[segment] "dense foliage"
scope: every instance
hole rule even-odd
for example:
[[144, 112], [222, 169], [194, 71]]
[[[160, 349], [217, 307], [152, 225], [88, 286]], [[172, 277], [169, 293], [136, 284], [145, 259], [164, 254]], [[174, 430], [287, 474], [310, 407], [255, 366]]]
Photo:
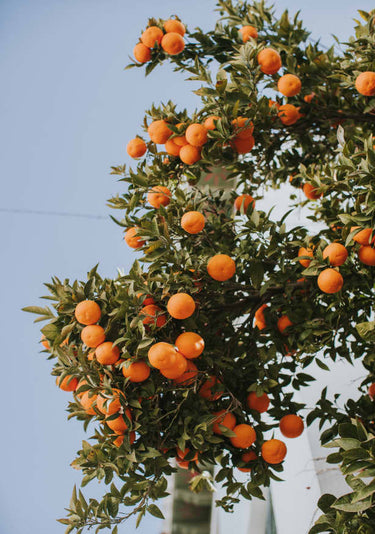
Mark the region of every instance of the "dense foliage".
[[[371, 230], [375, 228], [374, 155], [375, 98], [360, 92], [358, 75], [375, 70], [375, 14], [362, 12], [353, 37], [338, 52], [311, 41], [297, 14], [292, 20], [286, 11], [278, 20], [264, 2], [218, 1], [220, 19], [212, 31], [186, 31], [180, 23], [168, 32], [164, 20], [149, 20], [155, 45], [146, 47], [148, 33], [135, 53], [142, 60], [129, 65], [150, 71], [167, 60], [202, 86], [196, 92], [201, 98], [201, 107], [195, 111], [179, 110], [171, 103], [150, 108], [144, 120], [145, 143], [140, 135], [128, 144], [128, 153], [139, 159], [136, 168], [114, 167], [111, 172], [119, 177], [124, 191], [109, 201], [122, 215], [114, 221], [126, 230], [126, 242], [140, 253], [129, 272], [112, 280], [101, 278], [94, 267], [85, 282], [53, 279], [47, 286], [54, 308], [26, 307], [49, 323], [41, 329], [58, 385], [74, 392], [67, 411], [88, 426], [91, 422], [93, 437], [84, 443], [72, 465], [83, 472], [82, 487], [95, 478], [111, 485], [100, 503], [74, 491], [66, 520], [67, 532], [93, 526], [114, 529], [130, 514], [121, 507], [132, 505], [140, 520], [146, 512], [163, 517], [154, 501], [166, 495], [167, 476], [175, 471], [175, 462], [197, 471], [192, 483], [193, 491], [221, 482], [228, 493], [218, 504], [230, 512], [239, 498], [262, 497], [262, 488], [283, 471], [284, 442], [272, 440], [272, 431], [286, 415], [298, 415], [305, 407], [295, 401], [292, 392], [307, 386], [314, 378], [304, 370], [314, 362], [329, 373], [329, 360], [360, 360], [369, 374], [360, 386], [357, 400], [349, 400], [342, 411], [323, 389], [319, 403], [305, 417], [307, 425], [317, 419], [322, 429], [322, 444], [337, 449], [327, 460], [338, 464], [353, 492], [343, 497], [323, 496], [319, 504], [324, 513], [310, 532], [371, 533], [375, 520], [375, 437], [373, 389], [366, 391], [375, 380], [374, 255]], [[282, 203], [291, 189], [284, 187], [289, 181], [294, 188], [281, 221], [256, 208], [257, 200], [267, 195], [267, 188], [282, 188]], [[183, 332], [194, 332], [204, 351], [196, 357], [176, 341]], [[310, 212], [311, 228], [289, 224], [287, 216], [302, 207]], [[225, 189], [201, 187], [203, 175], [225, 172]], [[259, 54], [271, 48], [276, 70], [272, 75]], [[78, 302], [95, 301], [88, 315], [76, 313]], [[288, 430], [280, 426], [284, 435], [298, 436], [299, 416]], [[249, 472], [247, 483], [237, 482], [238, 467]], [[218, 465], [214, 481], [209, 477], [207, 466]], [[242, 27], [253, 27], [247, 41]], [[283, 86], [291, 80], [292, 91]]]

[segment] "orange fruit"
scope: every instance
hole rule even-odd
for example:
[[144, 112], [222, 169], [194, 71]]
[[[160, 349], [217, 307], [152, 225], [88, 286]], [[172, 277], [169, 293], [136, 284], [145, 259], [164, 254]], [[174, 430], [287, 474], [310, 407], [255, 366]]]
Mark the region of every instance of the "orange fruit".
[[279, 91], [285, 96], [290, 97], [296, 96], [300, 91], [302, 86], [301, 81], [298, 76], [291, 74], [286, 74], [281, 76], [278, 82], [277, 86]]
[[135, 249], [140, 248], [146, 243], [142, 238], [137, 235], [137, 233], [139, 229], [138, 227], [130, 227], [126, 232], [124, 238], [128, 246]]
[[[373, 242], [375, 238], [371, 237], [373, 232], [372, 228], [365, 228], [354, 235], [353, 240], [354, 241], [362, 245], [369, 245], [371, 241], [372, 242]], [[352, 232], [356, 229], [357, 229], [361, 228], [358, 226], [354, 226], [350, 228], [350, 232]]]
[[258, 54], [257, 59], [259, 66], [260, 64], [260, 69], [263, 73], [272, 75], [277, 73], [277, 71], [281, 68], [282, 64], [281, 58], [278, 52], [271, 48], [265, 48]]
[[317, 188], [316, 188], [310, 183], [305, 183], [303, 186], [303, 191], [306, 197], [311, 200], [316, 200], [322, 197], [323, 193], [318, 192]]
[[285, 329], [293, 325], [293, 323], [292, 323], [287, 315], [284, 315], [280, 317], [277, 322], [277, 327], [280, 333], [284, 335], [288, 335], [288, 333], [284, 333]]
[[162, 30], [159, 27], [155, 26], [151, 26], [148, 28], [142, 33], [141, 40], [144, 45], [149, 48], [153, 48], [156, 44], [160, 44], [164, 35]]
[[129, 378], [129, 381], [137, 383], [147, 380], [150, 375], [150, 367], [143, 361], [137, 361], [130, 364], [129, 367], [122, 367], [122, 371], [125, 378]]
[[299, 108], [291, 104], [284, 104], [279, 107], [278, 116], [283, 124], [287, 126], [294, 125], [301, 116], [300, 111], [299, 113]]
[[[256, 453], [252, 450], [251, 450], [247, 452], [243, 454], [242, 453], [241, 460], [245, 463], [249, 463], [257, 459], [258, 458]], [[251, 470], [251, 468], [241, 468], [239, 467], [238, 469], [243, 472], [250, 472]]]
[[190, 124], [186, 130], [185, 135], [187, 142], [191, 145], [196, 147], [200, 147], [204, 145], [207, 141], [207, 130], [205, 126], [197, 123], [192, 123], [194, 124]]
[[69, 392], [74, 391], [77, 389], [78, 385], [78, 380], [76, 377], [72, 377], [72, 375], [67, 375], [62, 380], [60, 376], [56, 378], [56, 383], [59, 387], [61, 390]]
[[43, 334], [41, 337], [41, 343], [45, 349], [50, 351], [51, 349], [51, 347], [47, 339], [46, 340], [46, 336]]
[[212, 428], [214, 433], [221, 435], [222, 434], [222, 430], [221, 430], [219, 425], [223, 426], [231, 430], [236, 426], [236, 417], [231, 413], [223, 409], [222, 411], [212, 413], [216, 416], [216, 417]]
[[154, 186], [151, 191], [148, 192], [147, 196], [147, 200], [151, 206], [157, 209], [161, 206], [166, 206], [170, 203], [170, 199], [172, 195], [171, 191], [167, 187], [161, 186]]
[[134, 58], [140, 63], [145, 63], [151, 60], [151, 49], [144, 44], [143, 43], [139, 43], [134, 47], [133, 52]]
[[[125, 435], [118, 435], [118, 436], [113, 442], [113, 443], [116, 447], [120, 447], [122, 444], [124, 440]], [[131, 431], [129, 434], [129, 441], [131, 445], [134, 443], [136, 436], [135, 431]]]
[[89, 325], [85, 326], [81, 332], [81, 340], [87, 347], [92, 348], [96, 348], [105, 341], [105, 331], [101, 326], [97, 325]]
[[183, 146], [182, 145], [179, 156], [182, 162], [188, 165], [192, 165], [201, 159], [201, 153], [199, 148], [191, 145], [187, 144]]
[[[313, 250], [310, 248], [301, 247], [298, 252], [298, 257], [305, 256], [307, 256], [313, 258]], [[298, 260], [301, 265], [306, 268], [310, 266], [311, 260], [305, 259], [300, 259]]]
[[248, 118], [244, 117], [237, 117], [236, 119], [232, 120], [232, 124], [234, 128], [234, 132], [236, 135], [236, 139], [247, 139], [252, 136], [254, 129], [253, 123]]
[[235, 261], [226, 254], [217, 254], [209, 259], [207, 266], [207, 271], [211, 278], [218, 281], [224, 281], [228, 280], [233, 277], [236, 271]]
[[278, 109], [280, 108], [280, 104], [276, 101], [274, 101], [270, 99], [269, 100], [269, 106], [270, 108], [274, 107]]
[[[213, 401], [217, 400], [221, 397], [223, 393], [222, 388], [217, 388], [221, 383], [215, 376], [211, 376], [203, 383], [199, 391], [199, 395], [206, 400]], [[219, 389], [217, 392], [216, 388]]]
[[180, 33], [174, 32], [169, 32], [164, 35], [161, 42], [161, 46], [165, 52], [169, 55], [178, 55], [184, 50], [185, 46], [185, 42], [183, 38]]
[[270, 402], [268, 395], [265, 393], [258, 397], [256, 393], [257, 392], [251, 391], [247, 397], [247, 404], [249, 408], [256, 411], [260, 413], [263, 413], [267, 411], [269, 406]]
[[258, 35], [257, 29], [254, 27], [250, 25], [245, 25], [239, 29], [239, 33], [241, 34], [243, 42], [247, 42], [250, 38], [257, 39]]
[[[117, 434], [124, 434], [124, 433], [128, 428], [128, 424], [124, 417], [121, 414], [120, 416], [114, 419], [106, 420], [107, 426]], [[126, 415], [129, 420], [132, 420], [131, 413], [128, 408], [124, 411]]]
[[243, 206], [244, 211], [246, 214], [247, 209], [251, 203], [254, 210], [255, 206], [255, 201], [253, 197], [251, 195], [247, 194], [242, 194], [235, 199], [234, 206], [237, 211], [240, 211], [242, 206]]
[[187, 368], [187, 361], [182, 354], [176, 351], [175, 353], [174, 360], [172, 363], [165, 367], [160, 368], [160, 373], [167, 378], [172, 380], [180, 378], [186, 372]]
[[75, 317], [77, 321], [81, 324], [88, 325], [92, 325], [96, 323], [100, 320], [101, 316], [101, 310], [99, 306], [95, 301], [90, 300], [86, 300], [78, 303], [75, 309]]
[[242, 139], [238, 137], [233, 138], [230, 143], [233, 149], [235, 149], [237, 153], [241, 154], [245, 154], [251, 151], [255, 144], [255, 140], [253, 136], [249, 136], [248, 138]]
[[175, 140], [176, 138], [171, 139], [171, 138], [167, 140], [165, 144], [165, 149], [168, 154], [174, 156], [179, 156], [180, 150], [181, 147], [175, 142]]
[[[185, 134], [181, 135], [179, 135], [173, 138], [174, 143], [181, 147], [187, 145], [188, 143], [186, 139]], [[178, 130], [181, 132], [184, 126], [184, 124], [183, 123], [179, 123], [175, 125]]]
[[323, 257], [324, 259], [328, 258], [331, 265], [335, 267], [341, 266], [346, 260], [348, 256], [348, 252], [346, 248], [342, 244], [336, 243], [332, 243], [324, 248], [323, 253]]
[[196, 234], [202, 231], [205, 225], [205, 218], [203, 214], [197, 211], [189, 211], [184, 214], [181, 219], [181, 227], [187, 232], [191, 234]]
[[[86, 379], [81, 379], [78, 383], [76, 390], [76, 392], [83, 386], [88, 385], [88, 383]], [[76, 393], [77, 397], [80, 398], [81, 398], [84, 392], [79, 392], [81, 393]]]
[[149, 305], [151, 304], [155, 304], [155, 300], [149, 295], [143, 295], [145, 294], [141, 292], [137, 292], [139, 293], [136, 293], [136, 297], [142, 301], [143, 306]]
[[311, 103], [311, 102], [315, 96], [316, 96], [314, 92], [313, 92], [309, 94], [304, 96], [303, 100], [307, 103]]
[[205, 344], [203, 339], [200, 335], [193, 332], [185, 332], [180, 334], [175, 342], [176, 349], [187, 358], [190, 359], [194, 359], [200, 356], [204, 350]]
[[124, 394], [118, 389], [113, 389], [113, 396], [107, 395], [106, 391], [99, 392], [98, 396], [97, 394], [96, 405], [97, 409], [103, 414], [107, 416], [113, 415], [121, 410], [122, 406], [120, 398], [125, 398]]
[[142, 139], [138, 138], [135, 138], [128, 142], [126, 149], [127, 149], [127, 151], [128, 155], [132, 157], [133, 159], [137, 159], [141, 157], [145, 154], [147, 150], [147, 146], [146, 144]]
[[89, 389], [81, 394], [80, 397], [80, 403], [81, 405], [88, 415], [95, 415], [96, 411], [95, 413], [94, 405], [96, 401], [97, 397], [97, 395], [92, 393]]
[[149, 126], [147, 130], [151, 140], [153, 142], [156, 144], [165, 144], [169, 138], [172, 134], [172, 132], [169, 128], [167, 122], [164, 120], [154, 120]]
[[287, 450], [285, 443], [280, 440], [276, 439], [272, 439], [263, 443], [261, 449], [261, 453], [263, 458], [267, 463], [272, 464], [278, 464], [282, 462], [286, 456]]
[[115, 363], [119, 360], [120, 356], [120, 351], [118, 346], [114, 346], [112, 342], [105, 342], [96, 347], [95, 354], [96, 358], [99, 363], [103, 365], [111, 365]]
[[366, 71], [358, 75], [355, 82], [355, 86], [358, 92], [363, 95], [368, 96], [375, 96], [375, 72], [370, 71]]
[[253, 427], [247, 424], [240, 424], [236, 426], [231, 430], [237, 435], [234, 437], [230, 437], [230, 441], [234, 447], [244, 449], [248, 448], [255, 442], [256, 438], [256, 433]]
[[368, 390], [368, 394], [372, 400], [375, 398], [375, 383], [373, 383], [369, 386]]
[[167, 305], [167, 309], [169, 313], [173, 318], [182, 320], [187, 318], [191, 316], [194, 312], [196, 307], [195, 303], [193, 299], [190, 295], [181, 292], [176, 294], [169, 298]]
[[180, 34], [182, 36], [184, 36], [186, 29], [183, 23], [182, 24], [179, 20], [173, 19], [169, 19], [164, 22], [163, 27], [164, 25], [164, 30], [168, 33], [172, 32]]
[[[182, 450], [179, 448], [177, 448], [176, 451], [177, 457], [183, 460], [184, 460], [189, 453], [190, 453], [190, 449], [188, 448], [184, 448], [186, 449]], [[193, 456], [192, 460], [188, 460], [191, 461], [197, 461], [198, 459], [198, 452], [195, 452], [194, 456]]]
[[189, 469], [189, 461], [187, 461], [183, 460], [178, 457], [176, 457], [176, 462], [178, 466], [182, 469]]
[[264, 315], [264, 310], [268, 307], [265, 303], [259, 308], [257, 309], [254, 315], [255, 320], [254, 323], [254, 327], [256, 327], [260, 330], [262, 330], [267, 327]]
[[359, 248], [358, 253], [358, 257], [361, 262], [366, 265], [371, 266], [375, 266], [375, 250], [372, 246], [368, 245], [363, 245]]
[[166, 315], [162, 312], [161, 308], [154, 304], [150, 304], [145, 306], [140, 310], [140, 314], [145, 316], [142, 322], [146, 325], [155, 325], [159, 328], [163, 326], [166, 322]]
[[188, 386], [193, 384], [195, 382], [196, 378], [198, 375], [198, 370], [196, 366], [192, 361], [188, 359], [187, 361], [186, 359], [187, 365], [185, 372], [179, 377], [178, 377], [174, 380], [176, 384], [180, 384], [184, 386]]
[[297, 415], [289, 414], [282, 417], [279, 425], [281, 432], [285, 437], [290, 438], [295, 438], [301, 435], [304, 429], [304, 424], [302, 418]]
[[333, 294], [338, 292], [342, 289], [343, 283], [343, 277], [337, 270], [330, 268], [322, 270], [317, 279], [318, 286], [323, 292], [329, 294]]
[[150, 347], [148, 353], [148, 357], [150, 364], [154, 367], [158, 369], [165, 368], [172, 366], [176, 359], [177, 352], [174, 347], [170, 344], [165, 342], [158, 342]]
[[212, 116], [207, 117], [204, 122], [203, 124], [206, 130], [215, 130], [216, 128], [215, 122], [221, 119], [219, 118], [221, 117], [214, 115], [210, 115]]

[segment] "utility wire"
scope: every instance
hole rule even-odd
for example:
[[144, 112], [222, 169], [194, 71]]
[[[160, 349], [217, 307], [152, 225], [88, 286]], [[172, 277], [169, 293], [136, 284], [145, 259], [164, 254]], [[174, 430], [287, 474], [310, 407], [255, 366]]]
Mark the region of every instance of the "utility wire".
[[107, 219], [108, 221], [108, 216], [84, 213], [64, 212], [52, 211], [34, 210], [26, 209], [8, 208], [4, 208], [0, 207], [0, 212], [16, 214], [27, 214], [36, 215], [53, 216], [76, 217], [84, 218], [89, 219], [103, 219], [101, 220]]

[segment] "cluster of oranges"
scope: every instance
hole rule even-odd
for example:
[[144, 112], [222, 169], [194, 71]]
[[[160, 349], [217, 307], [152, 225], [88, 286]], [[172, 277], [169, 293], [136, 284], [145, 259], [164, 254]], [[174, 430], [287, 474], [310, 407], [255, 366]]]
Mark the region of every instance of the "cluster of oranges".
[[139, 43], [134, 47], [133, 54], [136, 60], [140, 63], [148, 63], [151, 59], [151, 50], [155, 47], [161, 47], [167, 55], [175, 55], [179, 54], [184, 50], [185, 46], [184, 36], [186, 31], [184, 24], [176, 19], [169, 19], [164, 22], [162, 28], [155, 25], [149, 26], [142, 34]]

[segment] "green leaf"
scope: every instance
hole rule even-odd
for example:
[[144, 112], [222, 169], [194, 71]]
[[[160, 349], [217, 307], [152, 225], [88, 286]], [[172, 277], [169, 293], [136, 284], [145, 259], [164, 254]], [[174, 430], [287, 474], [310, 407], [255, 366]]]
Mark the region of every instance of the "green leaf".
[[150, 504], [147, 508], [147, 511], [152, 515], [160, 519], [165, 519], [163, 514], [159, 508], [154, 504]]

